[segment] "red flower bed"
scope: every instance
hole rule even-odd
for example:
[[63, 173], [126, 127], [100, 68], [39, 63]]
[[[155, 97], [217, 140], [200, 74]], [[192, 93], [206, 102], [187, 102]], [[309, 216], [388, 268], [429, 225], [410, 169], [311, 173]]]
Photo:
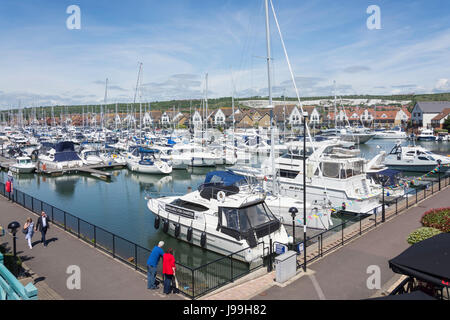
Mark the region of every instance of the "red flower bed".
[[432, 209], [425, 212], [421, 219], [422, 226], [435, 228], [440, 230], [443, 232], [450, 232], [450, 207], [445, 207], [447, 208], [442, 208]]

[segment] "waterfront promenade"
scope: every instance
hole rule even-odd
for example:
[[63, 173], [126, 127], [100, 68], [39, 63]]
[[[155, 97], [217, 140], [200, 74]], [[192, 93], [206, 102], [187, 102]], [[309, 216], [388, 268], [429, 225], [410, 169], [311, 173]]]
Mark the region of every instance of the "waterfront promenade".
[[[162, 291], [162, 284], [158, 290], [147, 290], [146, 275], [138, 272], [132, 268], [102, 252], [61, 229], [51, 224], [47, 236], [49, 243], [46, 248], [40, 242], [41, 237], [40, 232], [35, 232], [33, 239], [33, 249], [29, 249], [23, 234], [20, 230], [17, 234], [17, 250], [18, 254], [33, 274], [33, 278], [39, 291], [38, 299], [103, 300], [126, 300], [130, 299], [147, 300], [176, 300], [185, 299], [182, 295], [176, 294], [165, 295]], [[36, 224], [37, 216], [17, 204], [9, 202], [6, 198], [0, 195], [0, 224], [6, 228], [11, 221], [18, 221], [22, 226], [27, 217], [31, 217]], [[73, 265], [78, 266], [80, 270], [81, 289], [68, 289], [67, 282], [72, 273], [67, 273], [67, 268]], [[13, 245], [12, 236], [8, 234], [0, 239], [0, 244], [6, 244], [12, 250]]]
[[[363, 235], [348, 243], [344, 246], [309, 264], [306, 273], [300, 270], [296, 277], [284, 284], [280, 285], [274, 282], [275, 272], [269, 273], [257, 278], [219, 292], [208, 295], [203, 299], [212, 300], [216, 299], [231, 300], [237, 299], [248, 300], [322, 300], [329, 299], [350, 300], [365, 299], [381, 295], [390, 288], [400, 279], [400, 275], [393, 273], [387, 262], [411, 246], [405, 241], [410, 232], [421, 226], [420, 219], [424, 212], [431, 208], [437, 208], [449, 205], [450, 189], [448, 185], [444, 190], [429, 197], [389, 220]], [[381, 289], [368, 289], [367, 284], [367, 278], [373, 274], [366, 271], [369, 266], [378, 266], [380, 271]]]

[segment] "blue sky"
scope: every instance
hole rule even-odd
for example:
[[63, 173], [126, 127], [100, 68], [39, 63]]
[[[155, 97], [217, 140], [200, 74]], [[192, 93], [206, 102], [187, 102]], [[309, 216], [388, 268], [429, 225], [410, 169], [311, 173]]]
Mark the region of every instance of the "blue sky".
[[[0, 73], [0, 107], [39, 105], [58, 104], [89, 104], [103, 102], [105, 78], [109, 78], [108, 102], [133, 100], [139, 62], [143, 63], [142, 100], [148, 101], [197, 98], [204, 96], [205, 74], [209, 74], [208, 97], [231, 96], [233, 78], [237, 96], [267, 95], [267, 80], [265, 62], [262, 57], [266, 56], [263, 0], [196, 0], [144, 0], [119, 1], [115, 0], [58, 1], [50, 0], [1, 0], [0, 5]], [[337, 82], [338, 94], [381, 94], [450, 92], [450, 2], [433, 0], [426, 1], [360, 0], [273, 0], [277, 15], [301, 96], [333, 95], [333, 79]], [[274, 95], [295, 95], [274, 21], [271, 16]], [[67, 8], [71, 5], [78, 5], [81, 10], [81, 30], [66, 29]], [[379, 5], [381, 12], [381, 30], [369, 30], [365, 24], [370, 15], [365, 12], [369, 5]]]

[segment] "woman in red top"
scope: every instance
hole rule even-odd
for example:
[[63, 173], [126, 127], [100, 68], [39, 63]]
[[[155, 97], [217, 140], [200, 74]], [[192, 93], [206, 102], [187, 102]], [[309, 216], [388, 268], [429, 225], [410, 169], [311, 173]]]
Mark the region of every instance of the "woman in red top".
[[164, 285], [164, 291], [162, 291], [166, 294], [170, 294], [171, 292], [172, 280], [175, 274], [176, 267], [175, 264], [175, 259], [173, 255], [173, 249], [169, 248], [165, 254], [163, 256], [163, 263]]

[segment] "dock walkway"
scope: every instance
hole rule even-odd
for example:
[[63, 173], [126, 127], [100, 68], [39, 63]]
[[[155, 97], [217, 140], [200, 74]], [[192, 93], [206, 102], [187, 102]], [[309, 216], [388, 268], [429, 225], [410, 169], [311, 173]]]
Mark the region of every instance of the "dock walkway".
[[[43, 281], [48, 289], [38, 294], [38, 299], [52, 299], [51, 296], [71, 300], [127, 300], [131, 299], [140, 300], [185, 300], [184, 296], [177, 294], [164, 295], [162, 291], [162, 286], [156, 290], [148, 290], [145, 275], [103, 253], [54, 225], [50, 225], [47, 237], [49, 244], [45, 248], [40, 242], [41, 235], [36, 231], [33, 238], [33, 249], [29, 249], [21, 231], [17, 232], [17, 253], [39, 281]], [[0, 195], [0, 224], [6, 228], [11, 221], [18, 221], [22, 226], [27, 217], [31, 217], [35, 223], [38, 217], [33, 213], [14, 203], [9, 202], [6, 198]], [[74, 265], [80, 267], [81, 283], [81, 289], [68, 289], [67, 282], [72, 274], [67, 272], [69, 266]], [[12, 248], [13, 239], [10, 234], [0, 238], [0, 243]], [[40, 287], [45, 287], [41, 282]], [[48, 292], [56, 292], [52, 295]]]
[[[442, 191], [436, 192], [420, 202], [420, 192], [418, 204], [414, 205], [397, 215], [389, 214], [385, 223], [380, 224], [360, 237], [350, 241], [338, 249], [307, 265], [307, 272], [299, 271], [295, 277], [286, 283], [278, 285], [274, 280], [276, 272], [267, 273], [259, 278], [250, 280], [233, 287], [206, 296], [201, 299], [208, 300], [298, 300], [310, 300], [329, 299], [348, 300], [365, 299], [381, 295], [390, 289], [401, 277], [389, 268], [388, 261], [407, 249], [409, 245], [406, 240], [409, 233], [421, 226], [420, 219], [426, 210], [433, 208], [449, 206], [450, 186], [446, 186]], [[367, 280], [372, 273], [368, 273], [368, 266], [375, 266], [379, 267], [381, 278], [381, 284], [380, 289], [368, 289]]]

